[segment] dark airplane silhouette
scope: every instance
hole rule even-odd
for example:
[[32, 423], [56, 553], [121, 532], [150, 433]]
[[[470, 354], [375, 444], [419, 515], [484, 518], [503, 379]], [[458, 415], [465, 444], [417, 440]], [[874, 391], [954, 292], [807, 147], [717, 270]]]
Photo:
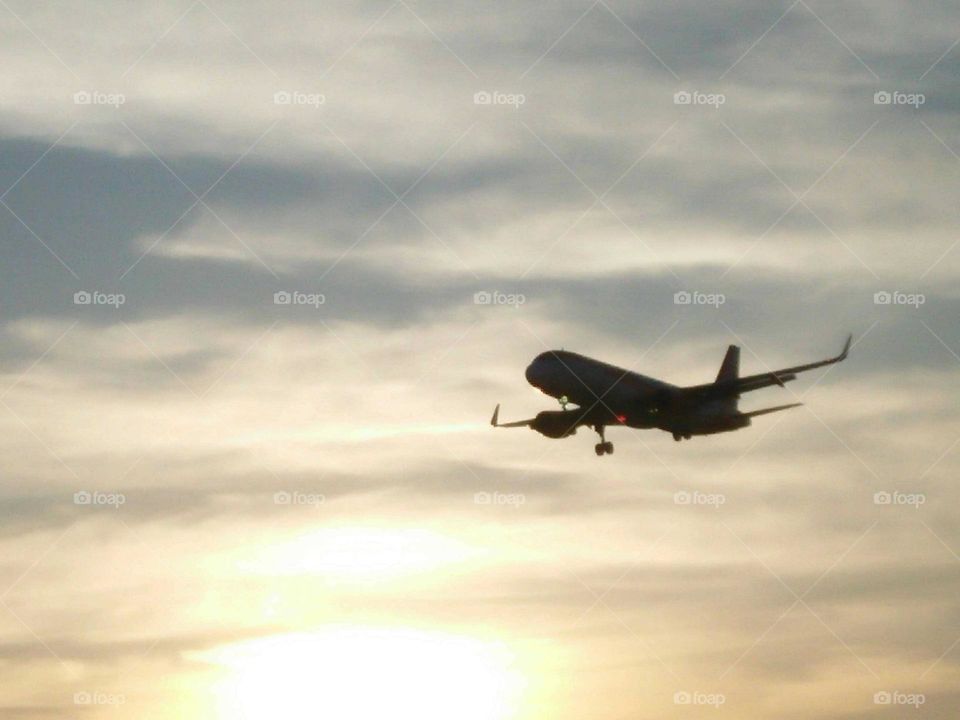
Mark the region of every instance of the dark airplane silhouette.
[[[562, 411], [541, 411], [532, 419], [507, 423], [498, 423], [499, 403], [490, 422], [495, 427], [529, 427], [550, 438], [563, 438], [574, 434], [579, 426], [590, 426], [600, 435], [600, 441], [595, 447], [596, 455], [613, 454], [613, 444], [605, 440], [605, 427], [619, 425], [640, 429], [657, 428], [672, 433], [675, 440], [737, 430], [750, 425], [753, 417], [796, 407], [803, 403], [794, 403], [743, 413], [738, 410], [738, 401], [742, 393], [775, 385], [782, 387], [798, 373], [842, 361], [847, 357], [853, 335], [847, 338], [841, 354], [830, 359], [744, 377], [739, 376], [740, 347], [730, 344], [714, 383], [688, 387], [680, 387], [568, 351], [547, 351], [537, 356], [524, 372], [529, 383], [560, 402]], [[566, 409], [572, 403], [578, 407]]]

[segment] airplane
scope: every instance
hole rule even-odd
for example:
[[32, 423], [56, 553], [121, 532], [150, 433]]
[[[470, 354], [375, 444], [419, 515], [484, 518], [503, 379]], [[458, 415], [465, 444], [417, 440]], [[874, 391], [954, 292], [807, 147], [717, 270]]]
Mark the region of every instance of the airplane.
[[[674, 440], [690, 439], [695, 435], [708, 435], [738, 430], [751, 425], [752, 418], [796, 407], [803, 403], [792, 403], [746, 412], [739, 412], [738, 401], [742, 393], [776, 385], [782, 387], [799, 373], [843, 361], [847, 357], [852, 339], [850, 334], [840, 354], [828, 359], [779, 370], [741, 377], [739, 373], [740, 347], [729, 345], [714, 383], [680, 387], [565, 350], [552, 350], [539, 354], [526, 369], [525, 376], [530, 385], [559, 400], [560, 411], [542, 411], [530, 419], [504, 423], [498, 422], [500, 405], [496, 406], [491, 421], [493, 427], [527, 427], [555, 440], [571, 436], [582, 426], [590, 426], [601, 437], [594, 450], [598, 456], [614, 453], [613, 444], [605, 439], [606, 426], [624, 426], [639, 429], [657, 428], [672, 433]], [[566, 407], [572, 403], [577, 406], [574, 410]]]

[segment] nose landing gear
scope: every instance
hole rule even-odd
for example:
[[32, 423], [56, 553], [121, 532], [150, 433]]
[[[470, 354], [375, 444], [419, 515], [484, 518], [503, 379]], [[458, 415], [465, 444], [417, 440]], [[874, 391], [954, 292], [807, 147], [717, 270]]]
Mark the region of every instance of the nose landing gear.
[[595, 451], [597, 456], [601, 456], [605, 454], [613, 454], [614, 450], [613, 443], [605, 440], [605, 426], [599, 425], [594, 428], [600, 437], [601, 442], [595, 445]]

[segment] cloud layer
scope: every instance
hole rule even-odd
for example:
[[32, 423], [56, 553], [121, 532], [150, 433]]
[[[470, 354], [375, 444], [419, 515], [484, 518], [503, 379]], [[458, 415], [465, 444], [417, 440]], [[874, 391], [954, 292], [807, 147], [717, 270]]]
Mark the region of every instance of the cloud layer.
[[[54, 9], [12, 0], [0, 10], [4, 38], [0, 115], [1, 457], [0, 655], [8, 669], [0, 710], [11, 717], [226, 717], [215, 696], [225, 670], [203, 659], [243, 642], [344, 626], [416, 628], [509, 646], [527, 683], [515, 718], [706, 716], [816, 718], [899, 717], [921, 695], [918, 716], [953, 718], [958, 664], [957, 384], [960, 349], [956, 189], [960, 181], [955, 10], [949, 3], [618, 3], [324, 3], [63, 4]], [[822, 374], [742, 401], [750, 409], [801, 400], [805, 408], [760, 419], [744, 432], [675, 444], [666, 433], [620, 431], [616, 456], [597, 460], [582, 433], [561, 443], [485, 424], [497, 401], [508, 419], [528, 417], [554, 402], [527, 389], [522, 368], [543, 349], [564, 347], [682, 385], [713, 378], [727, 344], [741, 345], [745, 373], [831, 355], [849, 330], [857, 337], [849, 361]], [[677, 304], [683, 291], [722, 298], [715, 304]], [[477, 304], [476, 293], [499, 293], [509, 304]]]

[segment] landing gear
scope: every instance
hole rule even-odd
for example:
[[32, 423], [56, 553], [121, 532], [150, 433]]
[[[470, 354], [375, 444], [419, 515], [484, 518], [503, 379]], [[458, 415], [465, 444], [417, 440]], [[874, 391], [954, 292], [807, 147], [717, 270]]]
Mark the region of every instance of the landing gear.
[[692, 439], [692, 434], [688, 433], [673, 432], [673, 439], [678, 442], [682, 439]]
[[595, 451], [598, 456], [601, 456], [605, 454], [613, 454], [614, 448], [612, 442], [606, 441], [608, 442], [599, 443], [595, 445]]
[[597, 456], [601, 456], [605, 454], [613, 454], [614, 450], [613, 443], [605, 440], [605, 427], [601, 425], [599, 426], [595, 426], [595, 430], [600, 436], [601, 442], [595, 445], [595, 451]]
[[562, 410], [566, 410], [569, 403], [569, 398], [565, 395], [559, 397], [558, 400]]
[[613, 454], [614, 448], [612, 442], [607, 441], [595, 444], [595, 451], [598, 456], [601, 456], [605, 454]]

